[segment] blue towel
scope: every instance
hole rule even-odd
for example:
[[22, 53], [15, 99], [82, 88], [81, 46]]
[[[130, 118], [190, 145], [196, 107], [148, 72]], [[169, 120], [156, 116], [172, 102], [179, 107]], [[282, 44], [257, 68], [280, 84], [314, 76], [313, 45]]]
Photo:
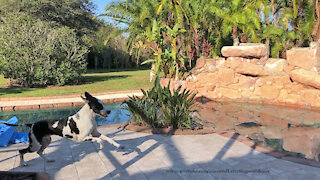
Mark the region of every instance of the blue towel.
[[[5, 125], [4, 124], [0, 124], [0, 146], [5, 147], [9, 146], [8, 145], [8, 143], [14, 131], [14, 127]], [[4, 122], [12, 124], [17, 124], [18, 120], [15, 116], [13, 117], [7, 121], [2, 121], [0, 122]]]
[[11, 144], [18, 143], [28, 143], [29, 140], [28, 133], [18, 132], [14, 131], [9, 141], [9, 143], [13, 143]]

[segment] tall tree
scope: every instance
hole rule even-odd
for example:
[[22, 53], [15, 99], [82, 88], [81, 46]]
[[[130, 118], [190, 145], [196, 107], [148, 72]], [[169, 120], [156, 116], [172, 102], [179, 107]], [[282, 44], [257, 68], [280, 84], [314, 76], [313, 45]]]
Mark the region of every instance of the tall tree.
[[66, 26], [70, 28], [75, 30], [77, 34], [86, 45], [91, 45], [94, 33], [98, 28], [100, 24], [99, 21], [94, 18], [93, 12], [94, 6], [90, 0], [31, 0], [0, 0], [0, 11], [2, 15], [9, 12], [23, 12], [35, 18], [45, 21], [55, 22], [59, 26]]

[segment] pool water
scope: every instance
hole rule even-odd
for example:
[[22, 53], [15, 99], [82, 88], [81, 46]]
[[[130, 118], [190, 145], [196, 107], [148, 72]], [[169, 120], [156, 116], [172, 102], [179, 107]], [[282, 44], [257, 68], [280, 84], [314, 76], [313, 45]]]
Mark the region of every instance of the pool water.
[[320, 159], [320, 112], [311, 110], [274, 106], [268, 105], [256, 104], [234, 103], [208, 102], [199, 105], [200, 119], [208, 126], [210, 126], [218, 131], [232, 131], [244, 136], [255, 142], [279, 151], [285, 152], [298, 157], [316, 160]]
[[[18, 119], [20, 124], [27, 123], [32, 123], [45, 119], [51, 119], [68, 117], [75, 114], [77, 111], [81, 109], [81, 107], [71, 107], [73, 108], [46, 109], [34, 110], [22, 111], [0, 112], [0, 120], [5, 120], [5, 121], [9, 119], [13, 116], [16, 116]], [[122, 123], [128, 120], [129, 120], [129, 112], [126, 110], [120, 107], [120, 104], [105, 104], [106, 108], [111, 110], [111, 112], [107, 118], [103, 118], [99, 116], [96, 116], [96, 121], [98, 125], [112, 124], [117, 123]], [[16, 131], [29, 132], [28, 128], [22, 127], [16, 127]]]

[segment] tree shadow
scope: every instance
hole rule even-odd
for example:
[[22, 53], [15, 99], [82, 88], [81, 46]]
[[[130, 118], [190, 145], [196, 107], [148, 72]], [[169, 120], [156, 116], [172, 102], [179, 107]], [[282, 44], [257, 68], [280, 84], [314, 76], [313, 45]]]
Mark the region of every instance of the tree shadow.
[[110, 80], [124, 79], [130, 77], [130, 75], [126, 75], [112, 76], [107, 75], [103, 76], [99, 75], [89, 75], [82, 78], [84, 79], [82, 83], [79, 84], [90, 84], [94, 83], [99, 82]]
[[0, 97], [1, 95], [14, 94], [19, 94], [24, 92], [29, 91], [28, 88], [15, 87], [12, 87], [8, 88], [0, 88]]
[[122, 69], [124, 68], [114, 69], [96, 69], [98, 70], [93, 69], [89, 69], [87, 73], [85, 74], [98, 74], [103, 73], [118, 72], [130, 72], [137, 71], [146, 70], [150, 70], [150, 68], [148, 67], [142, 67], [138, 68], [126, 68]]
[[[108, 168], [103, 171], [108, 173], [99, 179], [147, 179], [151, 177], [157, 179], [240, 179], [238, 178], [255, 179], [259, 178], [270, 179], [275, 178], [278, 176], [285, 177], [286, 173], [277, 170], [278, 167], [284, 169], [289, 168], [288, 173], [295, 172], [291, 170], [302, 165], [292, 166], [291, 162], [287, 162], [283, 161], [279, 164], [272, 164], [274, 158], [261, 153], [255, 153], [255, 144], [250, 151], [244, 153], [240, 156], [230, 156], [229, 152], [242, 150], [234, 148], [240, 143], [235, 144], [240, 134], [234, 133], [232, 137], [224, 141], [226, 144], [206, 144], [209, 149], [217, 149], [218, 151], [214, 153], [202, 148], [201, 152], [210, 154], [206, 161], [199, 162], [197, 158], [199, 152], [195, 151], [192, 155], [192, 149], [197, 148], [196, 143], [185, 138], [186, 142], [183, 145], [175, 143], [182, 140], [178, 135], [173, 136], [169, 135], [160, 135], [136, 133], [116, 141], [127, 146], [125, 150], [119, 150], [107, 143], [102, 150], [98, 151], [98, 144], [93, 144], [88, 142], [78, 143], [64, 139], [55, 140], [50, 147], [50, 152], [45, 154], [50, 158], [60, 157], [60, 161], [53, 163], [46, 163], [39, 157], [29, 160], [30, 167], [17, 167], [9, 171], [44, 171], [48, 172], [53, 176], [60, 173], [60, 170], [67, 167], [72, 164], [76, 166], [78, 173], [89, 173], [81, 171], [81, 163], [86, 163], [89, 158], [88, 163], [93, 163], [92, 159], [99, 157], [103, 160], [103, 165], [93, 164], [86, 164], [87, 167], [93, 166], [97, 169]], [[110, 137], [119, 135], [130, 132], [117, 130], [106, 134]], [[193, 157], [186, 157], [184, 150], [187, 146], [194, 146], [189, 153]], [[250, 172], [246, 172], [246, 170], [260, 169], [265, 170], [265, 173]], [[245, 171], [236, 173], [231, 171], [241, 169]], [[131, 172], [133, 168], [138, 168], [138, 172]], [[167, 164], [167, 167], [160, 167], [161, 163]], [[158, 148], [163, 148], [164, 152], [158, 151]], [[306, 175], [314, 176], [317, 172]], [[140, 169], [140, 168], [150, 168], [150, 170]], [[140, 163], [147, 163], [142, 167]]]

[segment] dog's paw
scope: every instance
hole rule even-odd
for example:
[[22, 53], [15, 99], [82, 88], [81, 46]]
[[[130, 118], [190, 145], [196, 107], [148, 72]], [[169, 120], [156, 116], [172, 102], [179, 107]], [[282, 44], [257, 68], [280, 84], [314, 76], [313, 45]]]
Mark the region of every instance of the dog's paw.
[[24, 163], [19, 165], [22, 167], [27, 167], [29, 165], [26, 163]]
[[56, 161], [52, 159], [48, 159], [47, 162], [50, 163], [54, 162]]
[[100, 143], [99, 148], [99, 150], [102, 150], [104, 146], [103, 143]]

